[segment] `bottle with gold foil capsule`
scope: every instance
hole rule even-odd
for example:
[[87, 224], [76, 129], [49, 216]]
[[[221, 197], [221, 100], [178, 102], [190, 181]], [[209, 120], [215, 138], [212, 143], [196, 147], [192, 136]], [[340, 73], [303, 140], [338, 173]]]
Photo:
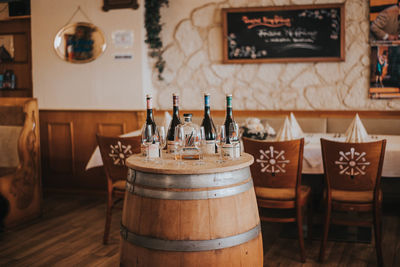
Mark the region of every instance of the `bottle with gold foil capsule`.
[[205, 92], [204, 97], [204, 106], [205, 104], [204, 113], [204, 117], [201, 126], [205, 127], [204, 128], [206, 142], [204, 154], [215, 154], [216, 152], [216, 129], [211, 116], [210, 111], [210, 94]]
[[151, 158], [155, 158], [159, 157], [159, 147], [157, 143], [159, 142], [158, 138], [156, 134], [156, 124], [153, 116], [152, 101], [152, 95], [147, 93], [146, 98], [147, 114], [145, 123], [142, 129], [142, 146], [141, 144], [142, 155]]
[[[226, 142], [222, 147], [223, 156], [227, 158], [236, 158], [240, 157], [240, 152], [239, 131], [238, 126], [233, 117], [232, 100], [232, 94], [227, 94], [226, 97], [226, 116], [224, 124], [225, 126], [226, 138]], [[232, 127], [235, 126], [237, 127]]]
[[177, 125], [181, 124], [181, 122], [179, 114], [179, 95], [175, 93], [173, 95], [173, 112], [172, 119], [169, 126], [167, 136], [167, 153], [175, 153], [175, 144], [174, 139], [175, 129]]

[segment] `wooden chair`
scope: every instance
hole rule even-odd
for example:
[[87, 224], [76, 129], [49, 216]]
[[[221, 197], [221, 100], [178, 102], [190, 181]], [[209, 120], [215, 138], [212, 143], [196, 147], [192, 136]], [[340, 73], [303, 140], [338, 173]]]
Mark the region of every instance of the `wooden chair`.
[[[301, 261], [305, 263], [305, 253], [303, 233], [303, 210], [306, 204], [308, 204], [307, 210], [308, 212], [307, 220], [308, 224], [308, 238], [311, 239], [312, 218], [311, 195], [311, 189], [307, 186], [301, 185], [301, 178], [303, 157], [304, 139], [278, 142], [267, 142], [243, 138], [244, 151], [251, 154], [255, 157], [255, 161], [251, 166], [251, 172], [254, 182], [257, 201], [259, 207], [261, 220], [271, 222], [280, 222], [284, 223], [293, 222], [297, 222], [297, 227], [301, 257]], [[273, 216], [274, 211], [283, 211], [286, 215], [280, 214]], [[286, 211], [296, 211], [289, 214]]]
[[[324, 230], [320, 251], [319, 260], [323, 261], [330, 223], [337, 224], [357, 226], [367, 226], [374, 225], [375, 242], [378, 264], [383, 267], [383, 262], [381, 244], [382, 240], [381, 227], [381, 212], [382, 194], [380, 186], [382, 169], [386, 140], [364, 143], [346, 143], [330, 141], [321, 138], [321, 144], [323, 160], [326, 191], [324, 195], [326, 207]], [[364, 219], [358, 221], [341, 218], [331, 217], [332, 211], [357, 212], [373, 212], [373, 222]]]
[[141, 136], [127, 137], [108, 137], [97, 135], [97, 140], [100, 150], [107, 179], [107, 194], [106, 219], [104, 232], [103, 243], [107, 245], [111, 222], [112, 210], [115, 204], [124, 198], [127, 173], [127, 169], [125, 163], [126, 158], [133, 154], [140, 153]]

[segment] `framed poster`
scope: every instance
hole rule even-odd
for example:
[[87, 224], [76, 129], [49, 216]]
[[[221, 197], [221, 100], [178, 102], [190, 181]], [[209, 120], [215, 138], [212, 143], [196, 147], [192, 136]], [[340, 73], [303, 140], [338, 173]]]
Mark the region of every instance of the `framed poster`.
[[310, 5], [240, 8], [234, 8], [222, 9], [223, 31], [223, 63], [247, 63], [280, 62], [335, 61], [343, 61], [345, 57], [344, 12], [344, 4], [327, 4], [323, 5]]
[[398, 15], [400, 10], [398, 0], [370, 0], [370, 33], [369, 35], [371, 48], [370, 71], [370, 80], [369, 97], [375, 99], [383, 99], [400, 98], [400, 38], [399, 34], [400, 32]]

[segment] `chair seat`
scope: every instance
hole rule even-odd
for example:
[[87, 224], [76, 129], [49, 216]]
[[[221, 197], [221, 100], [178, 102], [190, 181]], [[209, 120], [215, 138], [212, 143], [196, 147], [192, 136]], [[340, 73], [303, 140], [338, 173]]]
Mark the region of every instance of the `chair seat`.
[[[373, 191], [354, 191], [338, 190], [332, 189], [331, 192], [332, 200], [335, 201], [341, 202], [362, 203], [373, 203], [374, 193]], [[382, 198], [382, 191], [380, 191], [379, 198], [380, 201]]]
[[[276, 200], [288, 201], [292, 201], [295, 200], [295, 188], [281, 188], [261, 187], [257, 187], [256, 185], [255, 190], [256, 196], [262, 198]], [[300, 195], [301, 193], [300, 199], [302, 200], [306, 198], [310, 193], [311, 189], [309, 186], [303, 185], [300, 188]]]
[[113, 189], [116, 190], [121, 191], [125, 191], [126, 185], [126, 181], [124, 180], [120, 180], [113, 183]]

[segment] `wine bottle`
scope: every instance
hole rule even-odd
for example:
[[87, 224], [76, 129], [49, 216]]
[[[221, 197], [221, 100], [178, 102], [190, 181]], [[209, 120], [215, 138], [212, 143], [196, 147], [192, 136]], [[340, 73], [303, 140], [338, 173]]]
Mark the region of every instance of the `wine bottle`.
[[232, 96], [233, 95], [230, 94], [226, 95], [226, 116], [224, 124], [225, 126], [226, 138], [226, 142], [224, 146], [223, 144], [222, 150], [225, 157], [233, 158], [237, 158], [240, 157], [240, 144], [238, 136], [238, 130], [233, 136], [230, 132], [232, 129], [231, 124], [236, 123], [233, 117], [232, 102]]
[[174, 93], [173, 96], [173, 116], [168, 129], [167, 138], [167, 152], [170, 153], [175, 153], [175, 144], [174, 139], [175, 129], [177, 125], [181, 124], [181, 121], [179, 115], [179, 95]]
[[[156, 141], [154, 138], [156, 131], [156, 124], [153, 115], [152, 102], [152, 98], [151, 94], [147, 94], [146, 97], [147, 112], [145, 124], [143, 127], [142, 134], [142, 140], [145, 139], [150, 139], [151, 137], [153, 144], [151, 145], [146, 146], [148, 147], [143, 146], [143, 141], [142, 144], [142, 154], [146, 156], [148, 153], [150, 158], [160, 157], [159, 156], [160, 151], [159, 153], [158, 145], [155, 143]], [[148, 126], [151, 125], [151, 127]]]
[[152, 96], [151, 94], [147, 94], [146, 96], [147, 112], [146, 121], [146, 125], [152, 125], [152, 129], [153, 135], [156, 130], [156, 124], [153, 116], [152, 101]]
[[205, 92], [204, 97], [204, 106], [205, 104], [204, 113], [204, 117], [201, 126], [203, 126], [204, 127], [206, 143], [206, 149], [205, 153], [208, 154], [215, 154], [216, 152], [216, 142], [215, 144], [216, 136], [216, 129], [211, 116], [210, 111], [210, 94]]
[[[232, 96], [231, 94], [227, 94], [226, 97], [226, 114], [225, 123], [224, 121], [226, 135], [227, 137], [229, 136], [229, 127], [232, 122], [234, 122], [233, 116], [232, 103]], [[229, 139], [227, 138], [226, 144], [227, 142], [229, 145]]]

